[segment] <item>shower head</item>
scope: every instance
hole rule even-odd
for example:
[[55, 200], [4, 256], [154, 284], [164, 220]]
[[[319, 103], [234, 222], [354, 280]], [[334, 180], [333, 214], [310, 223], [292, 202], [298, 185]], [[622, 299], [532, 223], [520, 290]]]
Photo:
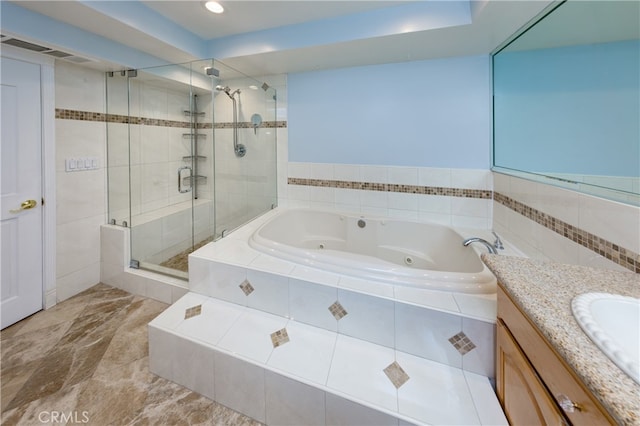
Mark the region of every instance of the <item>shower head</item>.
[[230, 88], [229, 86], [225, 86], [217, 85], [215, 90], [222, 91], [228, 95], [230, 97], [228, 98], [234, 99], [234, 97], [236, 93], [240, 93], [240, 91], [241, 90], [237, 89], [232, 93], [230, 92]]

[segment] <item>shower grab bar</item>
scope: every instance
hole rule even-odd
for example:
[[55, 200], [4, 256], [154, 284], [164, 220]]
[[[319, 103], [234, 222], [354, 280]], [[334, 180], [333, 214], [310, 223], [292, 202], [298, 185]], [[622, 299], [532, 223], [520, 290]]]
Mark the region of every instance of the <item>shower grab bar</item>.
[[187, 193], [191, 191], [192, 189], [193, 182], [191, 179], [190, 182], [191, 184], [189, 188], [185, 189], [182, 188], [182, 181], [181, 172], [184, 170], [189, 170], [190, 172], [190, 177], [192, 174], [192, 168], [189, 166], [184, 166], [179, 168], [178, 169], [178, 189], [179, 193]]

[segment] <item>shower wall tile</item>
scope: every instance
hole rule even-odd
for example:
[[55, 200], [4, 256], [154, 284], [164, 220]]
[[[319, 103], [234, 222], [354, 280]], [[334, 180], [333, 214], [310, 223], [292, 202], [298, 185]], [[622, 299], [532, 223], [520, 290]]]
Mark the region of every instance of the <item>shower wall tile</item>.
[[[141, 154], [142, 164], [160, 163], [169, 161], [169, 134], [164, 127], [154, 126], [140, 126], [141, 148]], [[176, 143], [182, 143], [181, 139]]]
[[141, 156], [141, 131], [142, 125], [134, 124], [129, 124], [129, 149], [130, 163], [132, 166], [136, 166], [140, 165], [142, 161]]
[[186, 239], [191, 239], [190, 235], [191, 233], [191, 219], [192, 211], [187, 209], [164, 217], [161, 219], [162, 227], [162, 247], [167, 248], [178, 244]]
[[[179, 92], [167, 91], [167, 119], [177, 121], [184, 121], [185, 119], [184, 111], [190, 109], [190, 103], [189, 94]], [[202, 102], [198, 102], [198, 108], [204, 103]]]
[[158, 119], [168, 119], [168, 92], [165, 88], [156, 86], [145, 82], [140, 85], [140, 106], [141, 116]]
[[107, 149], [108, 167], [117, 167], [128, 166], [130, 157], [129, 150], [129, 130], [127, 124], [119, 123], [107, 123], [106, 125], [109, 142], [107, 145]]
[[76, 271], [80, 270], [100, 261], [100, 227], [104, 222], [104, 216], [99, 215], [63, 224], [57, 225], [56, 260], [56, 273], [58, 278], [62, 277]]
[[91, 217], [101, 215], [104, 224], [104, 214], [106, 210], [106, 200], [105, 193], [106, 177], [104, 169], [98, 169], [79, 172], [56, 172], [56, 207], [57, 221], [58, 225], [73, 223]]
[[99, 168], [105, 167], [106, 144], [105, 139], [105, 123], [95, 122], [87, 122], [76, 120], [64, 120], [58, 119], [55, 126], [56, 130], [56, 172], [65, 172], [65, 159], [72, 157], [90, 156], [99, 158]]
[[55, 88], [56, 108], [71, 109], [96, 112], [104, 112], [105, 104], [105, 73], [78, 66], [61, 61], [57, 61], [55, 65]]
[[[105, 222], [106, 208], [106, 126], [104, 122], [95, 122], [57, 118], [56, 123], [56, 189], [57, 233], [56, 240], [57, 252], [56, 291], [58, 300], [64, 300], [100, 282], [100, 226]], [[103, 72], [89, 69], [58, 61], [55, 67], [56, 108], [104, 113], [105, 103], [105, 77]], [[97, 157], [99, 166], [97, 170], [69, 173], [65, 172], [65, 158], [85, 156]]]
[[128, 239], [127, 235], [128, 231], [123, 227], [111, 225], [102, 225], [100, 228], [100, 248], [101, 270], [101, 277], [100, 282], [120, 288], [123, 281], [121, 278], [125, 268], [128, 264], [130, 257], [127, 249], [126, 251]]
[[58, 302], [68, 299], [100, 282], [100, 261], [88, 265], [71, 273], [58, 277], [56, 281], [56, 297]]

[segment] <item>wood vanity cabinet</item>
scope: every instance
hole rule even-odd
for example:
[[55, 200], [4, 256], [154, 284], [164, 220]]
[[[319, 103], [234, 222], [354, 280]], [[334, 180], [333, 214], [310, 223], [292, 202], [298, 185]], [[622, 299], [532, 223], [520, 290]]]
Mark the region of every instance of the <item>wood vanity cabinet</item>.
[[498, 292], [498, 307], [496, 369], [496, 391], [500, 402], [510, 423], [515, 426], [526, 425], [598, 425], [615, 424], [615, 422], [566, 363], [547, 342], [535, 326], [515, 304], [499, 285]]

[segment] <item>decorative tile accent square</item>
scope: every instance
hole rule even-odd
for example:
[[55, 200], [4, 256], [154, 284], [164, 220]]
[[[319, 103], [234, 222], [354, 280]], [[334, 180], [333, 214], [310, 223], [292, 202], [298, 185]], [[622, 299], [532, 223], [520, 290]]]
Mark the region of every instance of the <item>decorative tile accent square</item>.
[[341, 319], [348, 314], [348, 313], [341, 304], [337, 301], [328, 308], [331, 313], [335, 318], [336, 320], [340, 320]]
[[394, 361], [393, 363], [388, 366], [383, 370], [384, 372], [392, 383], [398, 390], [401, 386], [409, 380], [410, 377], [407, 374], [397, 362], [398, 361]]
[[247, 296], [251, 294], [254, 290], [253, 286], [251, 285], [249, 281], [245, 279], [239, 286]]
[[186, 309], [185, 312], [185, 319], [187, 319], [200, 315], [202, 311], [202, 306], [201, 304]]
[[461, 355], [464, 355], [472, 350], [476, 347], [474, 343], [462, 332], [461, 332], [448, 339], [451, 344], [459, 351]]
[[275, 348], [289, 342], [289, 337], [285, 327], [271, 334], [271, 338], [274, 349]]

